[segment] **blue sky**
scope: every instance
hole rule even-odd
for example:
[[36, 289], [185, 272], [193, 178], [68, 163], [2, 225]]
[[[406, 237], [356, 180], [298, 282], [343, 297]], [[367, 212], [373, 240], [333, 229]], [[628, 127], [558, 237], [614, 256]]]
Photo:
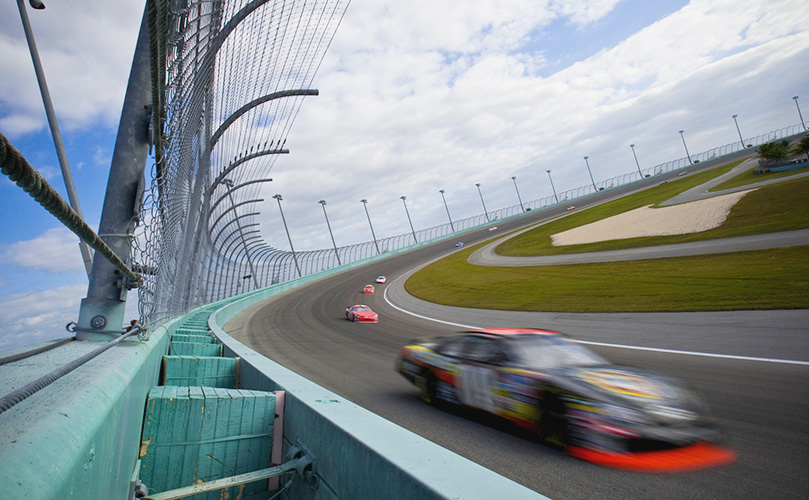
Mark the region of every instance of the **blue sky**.
[[[360, 198], [366, 198], [378, 237], [409, 232], [400, 197], [404, 194], [416, 229], [444, 223], [446, 215], [438, 190], [443, 188], [454, 219], [481, 213], [476, 183], [480, 183], [489, 210], [518, 203], [510, 176], [516, 175], [523, 201], [552, 195], [545, 170], [550, 169], [559, 192], [590, 183], [582, 156], [588, 155], [596, 182], [635, 170], [630, 143], [634, 143], [643, 168], [685, 156], [677, 130], [684, 129], [691, 154], [735, 141], [738, 137], [731, 115], [737, 114], [743, 136], [749, 137], [799, 123], [793, 95], [800, 95], [809, 116], [809, 3], [802, 0], [759, 1], [533, 0], [452, 2], [437, 0], [402, 2], [353, 0], [315, 80], [320, 96], [306, 99], [286, 144], [292, 153], [276, 161], [260, 218], [265, 241], [282, 249], [288, 246], [272, 194], [281, 193], [296, 250], [331, 247], [319, 199], [326, 199], [329, 218], [338, 246], [371, 239]], [[86, 220], [94, 227], [98, 224], [114, 139], [143, 6], [119, 0], [103, 10], [87, 0], [69, 3], [47, 2], [45, 11], [29, 11]], [[0, 325], [0, 349], [65, 336], [64, 324], [75, 319], [87, 285], [75, 239], [29, 197], [5, 178], [0, 179]], [[5, 63], [0, 85], [0, 130], [61, 193], [65, 191], [15, 2], [0, 4], [0, 52]]]

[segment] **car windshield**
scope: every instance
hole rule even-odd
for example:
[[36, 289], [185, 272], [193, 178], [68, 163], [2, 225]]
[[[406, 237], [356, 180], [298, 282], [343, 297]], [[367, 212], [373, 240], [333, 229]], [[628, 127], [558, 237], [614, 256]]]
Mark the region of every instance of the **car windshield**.
[[352, 309], [356, 312], [359, 311], [371, 311], [371, 309], [367, 306], [357, 306]]
[[514, 361], [516, 365], [526, 368], [542, 370], [566, 366], [591, 366], [609, 364], [609, 362], [582, 346], [555, 335], [543, 335], [523, 334], [514, 336], [509, 338], [515, 357]]

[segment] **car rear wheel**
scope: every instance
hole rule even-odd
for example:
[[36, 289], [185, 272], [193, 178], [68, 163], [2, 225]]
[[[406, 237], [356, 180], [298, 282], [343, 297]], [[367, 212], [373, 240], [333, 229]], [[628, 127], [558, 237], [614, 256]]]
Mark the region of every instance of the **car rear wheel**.
[[568, 428], [565, 411], [565, 406], [561, 399], [556, 395], [548, 395], [544, 403], [537, 433], [538, 438], [547, 444], [557, 449], [563, 450], [567, 448], [568, 442]]
[[432, 405], [436, 405], [436, 381], [434, 376], [428, 372], [424, 371], [416, 377], [415, 385], [419, 388], [420, 394], [420, 399], [426, 403]]

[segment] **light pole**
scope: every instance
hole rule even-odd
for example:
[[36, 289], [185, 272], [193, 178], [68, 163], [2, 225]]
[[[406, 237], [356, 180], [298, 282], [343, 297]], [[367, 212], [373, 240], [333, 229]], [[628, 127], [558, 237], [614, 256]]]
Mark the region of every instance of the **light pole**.
[[404, 195], [399, 198], [403, 201], [404, 206], [411, 230], [415, 242], [418, 243], [418, 242], [412, 223], [406, 203], [406, 195], [405, 197]]
[[480, 189], [481, 183], [477, 183], [475, 184], [479, 192], [479, 195], [483, 206], [484, 212], [487, 222], [491, 222], [490, 221], [488, 214], [482, 194], [481, 187]]
[[591, 177], [591, 181], [595, 191], [597, 192], [598, 190], [595, 184], [589, 164], [588, 157], [589, 156], [584, 156], [584, 159], [586, 163], [589, 175]]
[[745, 148], [745, 146], [743, 138], [741, 133], [740, 130], [737, 119], [738, 114], [733, 114], [732, 117], [736, 126], [738, 134], [740, 138], [740, 141], [742, 145], [742, 148]]
[[682, 140], [686, 153], [689, 164], [693, 165], [693, 163], [690, 157], [684, 137], [684, 130], [680, 130], [679, 133], [681, 136]]
[[364, 206], [366, 214], [372, 234], [372, 235], [375, 245], [378, 254], [381, 254], [380, 249], [379, 251], [378, 243], [376, 238], [368, 211], [367, 206], [367, 199], [362, 199], [361, 202]]
[[[64, 145], [45, 76], [28, 16], [22, 0], [17, 0], [18, 6], [23, 26], [45, 110], [65, 185], [70, 205], [82, 220], [84, 220], [82, 210], [71, 172]], [[78, 243], [88, 279], [90, 276], [93, 265], [93, 253], [87, 243], [80, 239]], [[29, 2], [32, 8], [42, 11], [45, 7], [39, 0], [33, 0]]]
[[552, 179], [551, 174], [551, 170], [546, 170], [547, 174], [548, 174], [549, 178], [555, 198], [557, 203], [559, 203], [559, 201]]
[[[259, 289], [259, 284], [257, 276], [255, 272], [251, 258], [249, 253], [246, 247], [246, 243], [244, 240], [244, 234], [242, 234], [243, 243], [245, 247], [246, 256], [252, 276], [254, 280], [255, 289]], [[228, 179], [224, 179], [223, 182], [228, 190], [228, 196], [232, 206], [236, 206], [235, 202], [233, 198], [233, 189], [234, 185], [232, 180]], [[241, 232], [242, 228], [239, 220], [237, 217], [236, 222], [237, 229]]]
[[512, 176], [511, 178], [512, 178], [518, 198], [520, 206], [522, 211], [525, 212], [525, 209], [523, 205], [516, 181], [516, 176]]
[[339, 255], [330, 225], [328, 217], [325, 209], [326, 201], [324, 200], [319, 200], [319, 202], [322, 206], [327, 225], [333, 245], [338, 263], [339, 266], [341, 263]]
[[448, 209], [448, 206], [444, 195], [445, 191], [442, 189], [438, 191], [441, 193], [441, 194], [445, 207], [448, 217], [451, 229], [453, 233], [455, 232], [450, 213]]
[[294, 249], [285, 219], [281, 205], [282, 196], [280, 194], [276, 194], [272, 197], [277, 200], [282, 219], [288, 239], [295, 264], [299, 277], [302, 277], [302, 275]]
[[634, 159], [640, 175], [641, 179], [643, 179], [643, 175], [641, 171], [635, 150], [635, 144], [630, 144], [630, 146], [632, 150]]
[[801, 112], [798, 102], [799, 95], [798, 97], [797, 95], [792, 97], [795, 102], [798, 111], [802, 126], [803, 126], [804, 130], [808, 130], [804, 122]]

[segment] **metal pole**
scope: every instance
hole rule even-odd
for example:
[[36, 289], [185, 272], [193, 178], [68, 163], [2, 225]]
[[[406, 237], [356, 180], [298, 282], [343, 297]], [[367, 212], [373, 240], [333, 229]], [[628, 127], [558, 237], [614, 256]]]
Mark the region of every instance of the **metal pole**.
[[442, 194], [441, 195], [443, 200], [450, 224], [451, 229], [453, 233], [455, 232], [453, 224], [446, 200], [444, 195], [445, 191], [443, 189], [438, 191]]
[[551, 175], [551, 170], [546, 170], [547, 174], [548, 174], [556, 202], [559, 203], [559, 200], [553, 183]]
[[694, 165], [690, 157], [684, 137], [684, 130], [680, 130], [679, 133], [681, 136], [682, 140], [686, 153], [689, 164], [690, 164]]
[[632, 150], [636, 165], [641, 178], [642, 180], [643, 176], [635, 151], [635, 144], [630, 144], [630, 146]]
[[372, 226], [370, 217], [368, 212], [367, 205], [367, 199], [362, 199], [361, 202], [363, 203], [368, 221], [371, 229], [373, 239], [377, 250], [377, 254], [381, 254], [376, 237], [374, 233], [373, 226]]
[[512, 178], [518, 198], [520, 206], [522, 211], [525, 212], [525, 210], [517, 185], [516, 180], [516, 176], [512, 176], [511, 178]]
[[584, 160], [585, 160], [590, 178], [595, 191], [597, 192], [598, 190], [594, 181], [589, 164], [588, 158], [590, 158], [588, 156], [584, 156]]
[[475, 184], [479, 192], [479, 195], [483, 206], [484, 212], [487, 222], [491, 222], [490, 221], [483, 196], [482, 197], [482, 192], [480, 186], [482, 185], [479, 183]]
[[402, 199], [407, 216], [413, 237], [415, 242], [418, 243], [411, 219], [407, 208], [406, 201], [406, 196], [401, 196], [400, 199]]
[[[251, 274], [253, 278], [255, 289], [259, 289], [260, 288], [258, 279], [251, 259], [250, 254], [247, 250], [246, 246], [246, 242], [244, 242], [244, 234], [242, 234], [243, 244], [245, 244], [246, 257], [247, 259]], [[228, 191], [228, 196], [232, 206], [235, 206], [235, 202], [233, 198], [232, 189], [234, 185], [231, 179], [225, 179], [221, 182], [227, 187]], [[242, 230], [241, 225], [238, 218], [236, 218], [236, 225], [240, 232]], [[237, 215], [235, 211], [233, 215]]]
[[[130, 248], [130, 236], [137, 213], [138, 190], [148, 154], [151, 93], [148, 23], [147, 14], [144, 10], [116, 139], [98, 233], [107, 244], [124, 261], [128, 260]], [[123, 324], [125, 310], [126, 288], [121, 288], [122, 282], [121, 276], [116, 274], [116, 268], [105, 259], [94, 259], [87, 295], [81, 302], [76, 336], [81, 340], [100, 340], [119, 336], [109, 330], [119, 330]]]
[[[83, 221], [84, 219], [76, 189], [73, 180], [57, 120], [39, 55], [31, 26], [23, 0], [17, 0], [18, 7], [33, 63], [42, 98], [66, 189], [70, 205]], [[93, 253], [86, 242], [79, 240], [79, 245], [86, 272], [89, 278], [92, 269]], [[35, 9], [41, 10], [46, 7], [40, 2], [35, 1], [30, 4]]]
[[287, 224], [285, 219], [281, 205], [282, 196], [280, 194], [276, 194], [272, 197], [277, 200], [282, 219], [288, 239], [295, 264], [299, 277], [302, 277], [302, 275], [294, 249], [291, 239]]
[[740, 130], [737, 119], [738, 114], [733, 114], [732, 117], [736, 126], [742, 147], [743, 148], [745, 148], [745, 146], [743, 138], [741, 133]]
[[341, 265], [341, 263], [339, 255], [335, 241], [326, 211], [325, 206], [327, 201], [323, 200], [318, 201], [322, 206], [325, 218], [326, 218], [327, 225], [333, 245], [336, 257], [339, 265]]
[[801, 125], [803, 126], [804, 130], [808, 130], [804, 122], [798, 102], [799, 95], [798, 97], [797, 95], [792, 97], [795, 102], [799, 115], [799, 117], [801, 121]]

